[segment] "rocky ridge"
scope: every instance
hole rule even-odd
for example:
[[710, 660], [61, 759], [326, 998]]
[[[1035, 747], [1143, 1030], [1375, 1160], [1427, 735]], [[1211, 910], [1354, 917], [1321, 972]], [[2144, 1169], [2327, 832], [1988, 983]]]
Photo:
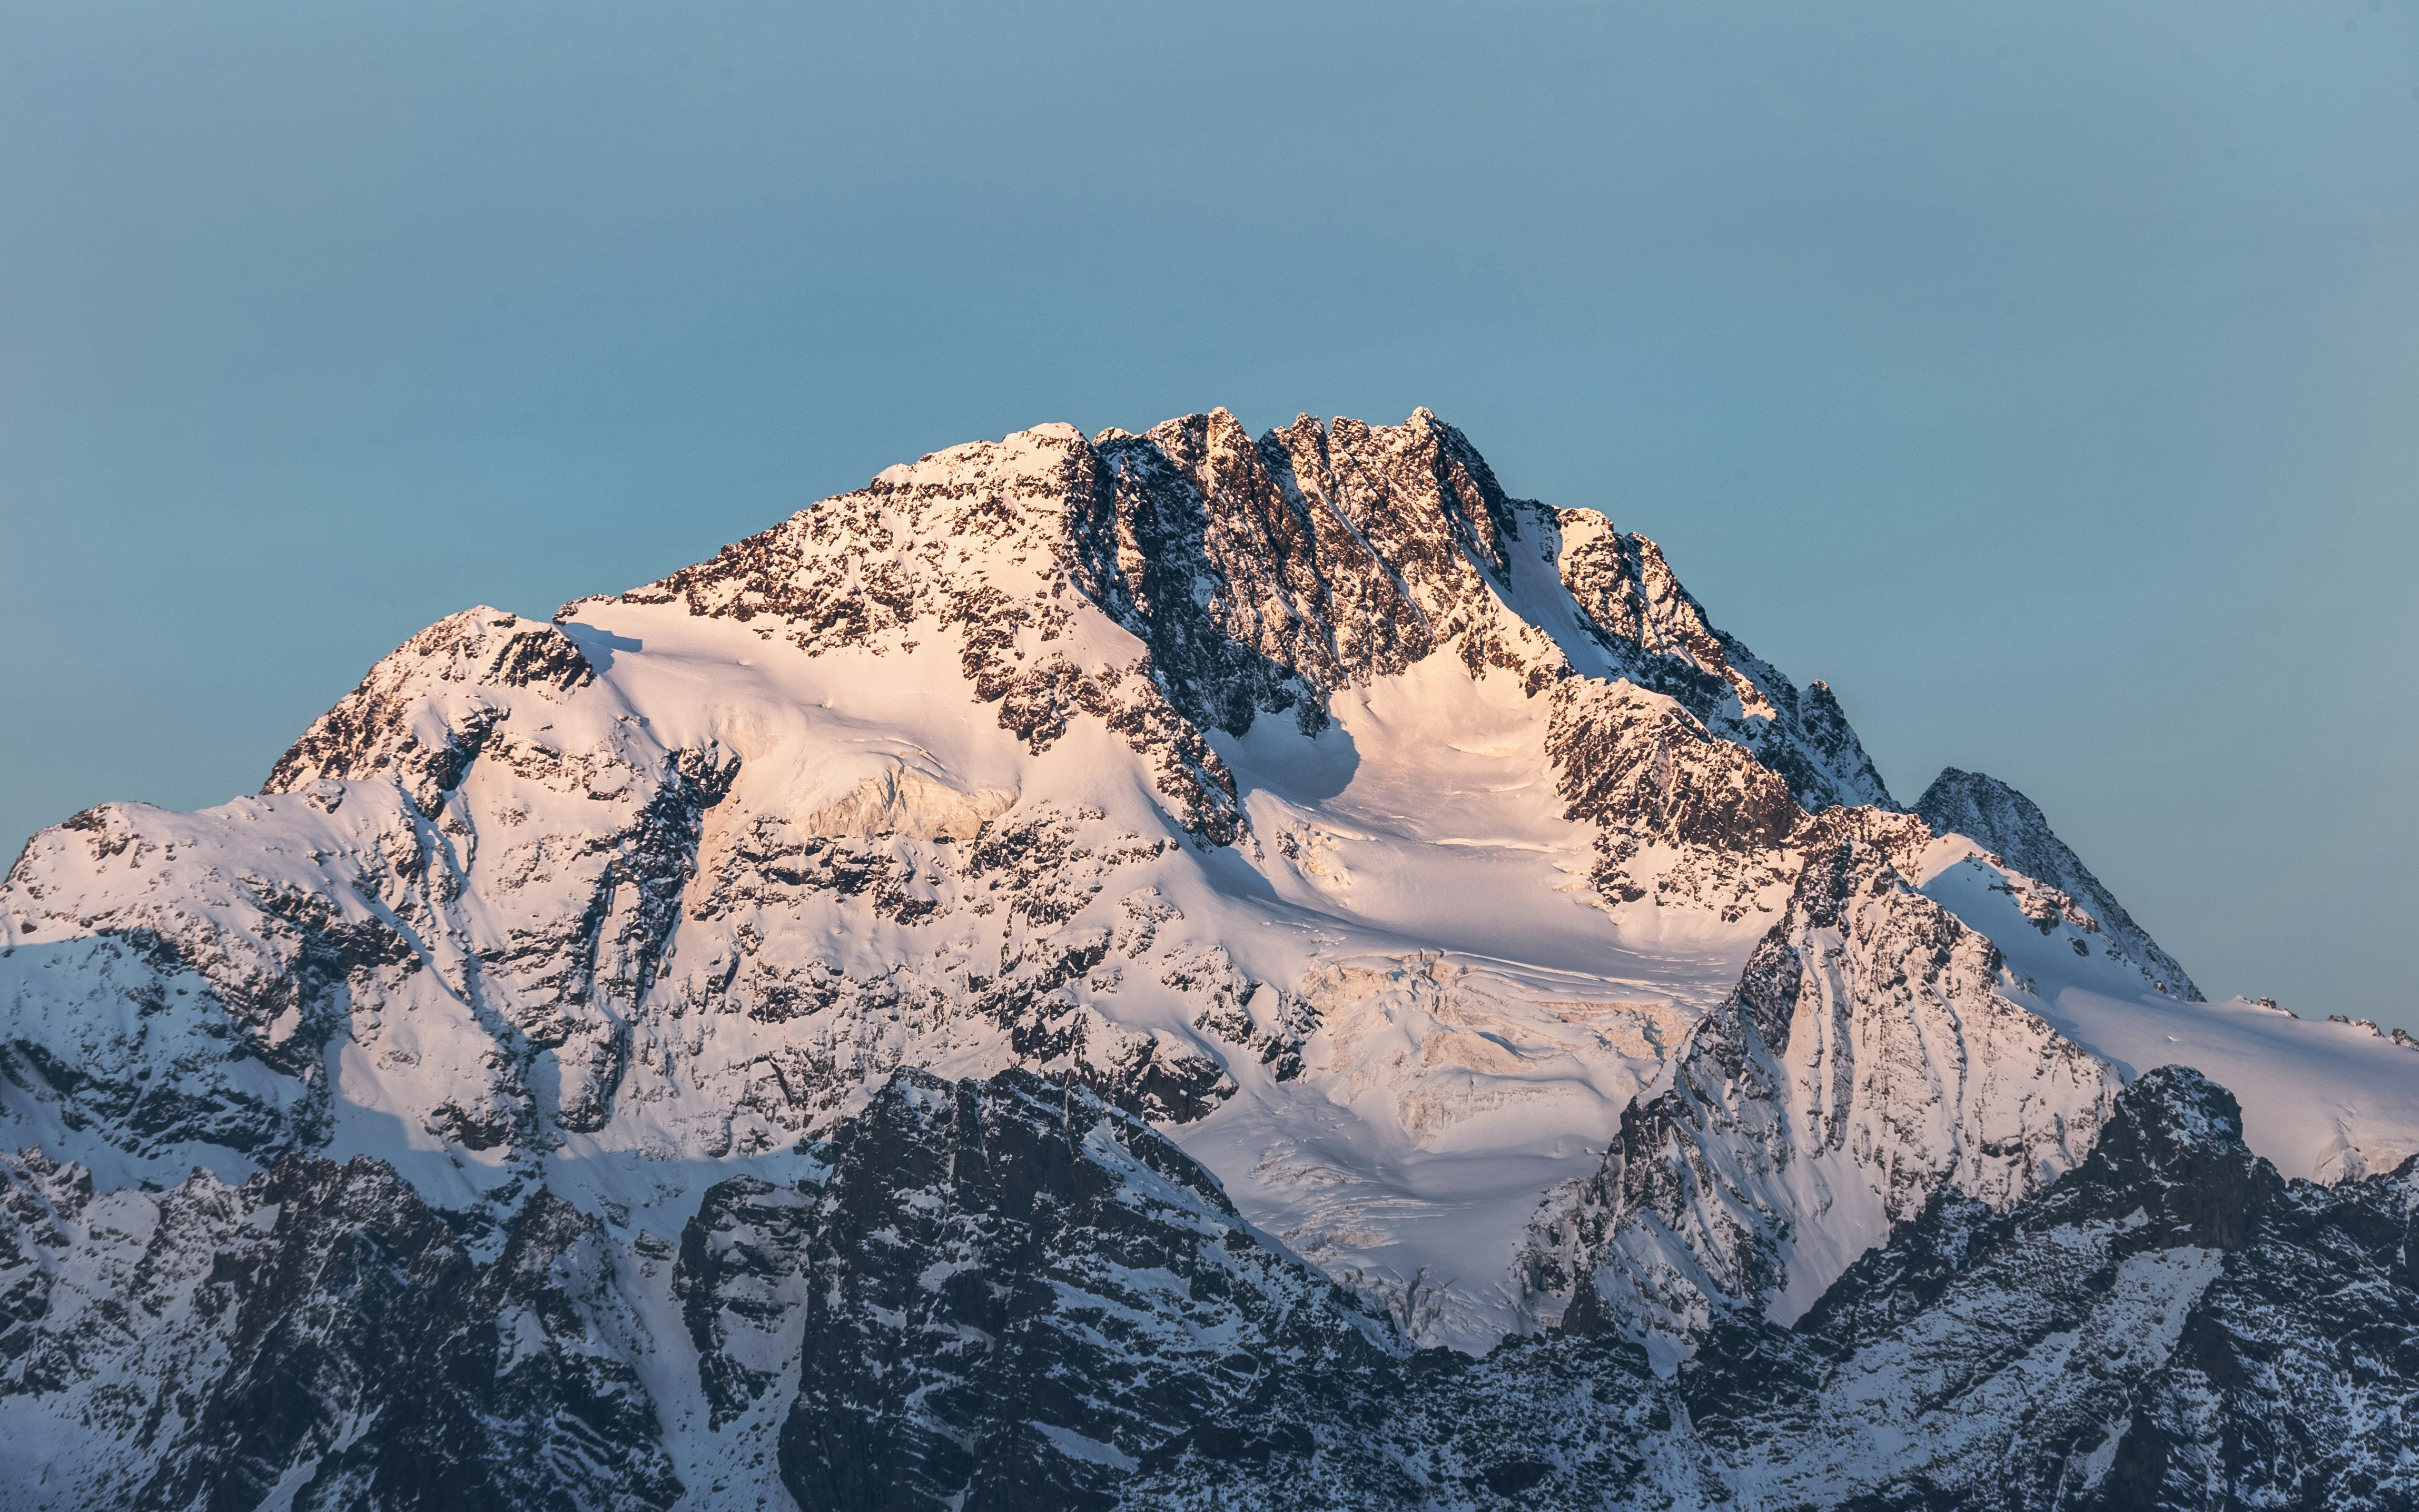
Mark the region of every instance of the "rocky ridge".
[[363, 1157], [341, 1165], [294, 1153], [237, 1187], [201, 1171], [167, 1192], [97, 1191], [87, 1170], [28, 1151], [6, 1162], [0, 1243], [8, 1328], [0, 1336], [0, 1405], [11, 1430], [0, 1445], [0, 1505], [79, 1507], [558, 1505], [623, 1509], [670, 1507], [683, 1490], [659, 1443], [655, 1404], [640, 1382], [643, 1328], [617, 1291], [605, 1226], [543, 1193], [530, 1198], [487, 1246], [470, 1246], [390, 1167]]
[[2054, 833], [2039, 808], [2015, 789], [1990, 777], [1951, 767], [1944, 770], [1918, 799], [1914, 808], [1938, 833], [1968, 836], [2003, 859], [2011, 870], [2064, 892], [2079, 908], [2077, 921], [2095, 933], [2104, 931], [2124, 952], [2149, 964], [2157, 974], [2156, 987], [2195, 1002], [2203, 998], [2181, 966], [2149, 938], [2081, 859]]
[[1508, 1343], [1481, 1359], [1410, 1357], [1378, 1412], [1355, 1412], [1367, 1396], [1308, 1380], [1281, 1398], [1317, 1447], [1253, 1460], [1199, 1447], [1216, 1432], [1201, 1432], [1146, 1468], [1129, 1504], [1173, 1509], [1381, 1504], [1410, 1508], [1742, 1507], [2156, 1508], [2406, 1506], [2417, 1496], [2409, 1414], [2419, 1378], [2419, 1297], [2409, 1257], [2419, 1207], [2419, 1165], [2331, 1189], [2284, 1180], [2244, 1148], [2234, 1098], [2194, 1072], [2166, 1067], [2121, 1093], [2090, 1158], [2006, 1214], [1944, 1190], [1853, 1267], [1790, 1329], [1747, 1314], [1724, 1324], [1672, 1376], [1657, 1376], [1641, 1349], [1598, 1330], [1594, 1311], [1564, 1333]]
[[[1595, 1293], [1558, 1329], [1471, 1356], [1417, 1350], [1239, 1220], [1210, 1177], [1151, 1130], [1083, 1090], [1022, 1072], [955, 1084], [903, 1071], [795, 1184], [740, 1178], [715, 1186], [674, 1246], [630, 1273], [596, 1263], [599, 1225], [541, 1199], [489, 1257], [468, 1252], [388, 1172], [291, 1157], [238, 1189], [203, 1176], [164, 1195], [94, 1195], [81, 1170], [22, 1158], [7, 1173], [10, 1453], [23, 1478], [42, 1438], [110, 1428], [111, 1451], [29, 1505], [373, 1505], [500, 1504], [641, 1508], [784, 1494], [800, 1507], [1594, 1507], [2403, 1505], [2415, 1492], [2407, 1421], [2419, 1383], [2419, 1166], [2331, 1189], [2284, 1180], [2244, 1148], [2232, 1097], [2196, 1073], [2169, 1067], [2122, 1092], [2089, 1158], [2006, 1213], [1944, 1188], [1786, 1327], [1749, 1310], [1727, 1316], [1672, 1370], [1605, 1324], [1619, 1309]], [[670, 1310], [702, 1362], [713, 1426], [655, 1446], [646, 1318]]]
[[1668, 1358], [1741, 1313], [1792, 1321], [1861, 1254], [1947, 1191], [2003, 1211], [2037, 1194], [2089, 1152], [2119, 1078], [2030, 1011], [1995, 946], [1910, 885], [1904, 872], [1933, 838], [1913, 816], [1835, 809], [1811, 821], [1789, 911], [1750, 955], [1736, 993], [1698, 1026], [1661, 1095], [1631, 1103], [1599, 1172], [1548, 1203], [1532, 1229], [1533, 1285], [1561, 1295], [1585, 1294], [1613, 1328]]

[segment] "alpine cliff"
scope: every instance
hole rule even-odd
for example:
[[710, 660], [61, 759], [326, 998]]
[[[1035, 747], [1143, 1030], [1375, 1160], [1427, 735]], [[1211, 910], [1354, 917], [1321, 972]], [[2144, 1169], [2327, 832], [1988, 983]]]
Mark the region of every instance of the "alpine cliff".
[[1134, 434], [1052, 425], [925, 456], [630, 593], [575, 600], [547, 622], [473, 608], [411, 638], [293, 743], [257, 795], [189, 815], [109, 804], [33, 837], [0, 893], [0, 1507], [857, 1508], [2419, 1505], [2418, 1057], [2355, 1026], [2210, 1002], [2013, 788], [1954, 768], [1902, 810], [1826, 684], [1796, 685], [1713, 624], [1652, 543], [1596, 514], [1511, 498], [1463, 435], [1423, 409], [1396, 427], [1304, 418], [1256, 440], [1222, 409]]

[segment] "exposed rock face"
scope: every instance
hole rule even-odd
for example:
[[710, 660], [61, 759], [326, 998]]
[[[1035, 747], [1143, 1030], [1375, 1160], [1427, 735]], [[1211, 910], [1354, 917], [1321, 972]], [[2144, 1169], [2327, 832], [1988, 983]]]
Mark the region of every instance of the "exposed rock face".
[[87, 1172], [30, 1153], [8, 1162], [0, 1255], [9, 1289], [0, 1388], [13, 1430], [0, 1445], [0, 1477], [12, 1504], [71, 1507], [250, 1507], [281, 1498], [310, 1506], [565, 1505], [622, 1509], [670, 1507], [683, 1490], [657, 1444], [656, 1416], [633, 1363], [639, 1328], [613, 1287], [612, 1246], [600, 1224], [539, 1193], [487, 1243], [485, 1262], [387, 1166], [362, 1159], [343, 1166], [295, 1155], [237, 1188], [201, 1173], [169, 1193], [95, 1193]]
[[[2272, 1504], [2400, 1505], [2417, 1492], [2406, 1412], [2419, 1375], [2419, 1312], [2407, 1260], [2419, 1167], [2331, 1189], [2284, 1180], [2243, 1147], [2236, 1100], [2194, 1072], [2165, 1067], [2129, 1088], [2089, 1160], [2039, 1200], [1998, 1218], [1945, 1196], [1848, 1275], [1770, 1359], [1795, 1379], [1780, 1392], [1733, 1371], [1746, 1416], [1812, 1430], [1785, 1456], [1769, 1441], [1733, 1472], [1772, 1485], [1772, 1501], [1930, 1497], [1944, 1504], [2207, 1507]], [[1893, 1453], [1894, 1433], [1921, 1446]]]
[[1712, 627], [1702, 608], [1674, 577], [1655, 543], [1641, 535], [1618, 533], [1600, 514], [1566, 509], [1557, 516], [1562, 536], [1560, 573], [1601, 643], [1617, 656], [1620, 675], [1677, 700], [1716, 733], [1747, 747], [1787, 784], [1799, 803], [1813, 811], [1836, 805], [1896, 807], [1828, 687], [1818, 680], [1802, 692], [1733, 637]]
[[293, 794], [316, 779], [391, 776], [412, 795], [421, 812], [432, 818], [483, 748], [506, 707], [483, 693], [484, 687], [535, 689], [560, 696], [594, 683], [593, 670], [579, 648], [553, 627], [482, 606], [449, 617], [408, 640], [304, 733], [276, 763], [262, 791]]
[[1383, 1412], [1355, 1415], [1363, 1396], [1306, 1381], [1288, 1399], [1312, 1419], [1314, 1448], [1248, 1462], [1183, 1446], [1150, 1465], [1132, 1504], [1190, 1509], [1369, 1504], [1417, 1507], [1844, 1506], [2173, 1508], [2406, 1505], [2419, 1489], [2406, 1412], [2419, 1380], [2419, 1297], [2406, 1256], [2419, 1207], [2419, 1170], [2329, 1189], [2283, 1180], [2242, 1146], [2232, 1097], [2192, 1072], [2165, 1068], [2128, 1088], [2093, 1155], [2046, 1193], [2003, 1215], [1946, 1189], [1839, 1281], [1792, 1330], [1748, 1317], [1723, 1328], [1671, 1379], [1657, 1379], [1636, 1346], [1572, 1334], [1507, 1345], [1478, 1362], [1410, 1360]]
[[[1112, 484], [1108, 506], [1085, 520], [1086, 592], [1148, 644], [1180, 707], [1194, 720], [1240, 734], [1259, 709], [1284, 711], [1307, 691], [1306, 720], [1322, 721], [1324, 696], [1348, 684], [1398, 671], [1457, 640], [1466, 660], [1517, 656], [1493, 641], [1513, 628], [1500, 619], [1489, 588], [1502, 586], [1520, 523], [1489, 468], [1461, 434], [1422, 409], [1401, 427], [1372, 427], [1346, 420], [1327, 427], [1306, 416], [1256, 442], [1223, 410], [1169, 422], [1140, 437], [1106, 432], [1097, 444]], [[1195, 585], [1213, 584], [1205, 603]]]
[[1022, 1072], [957, 1086], [904, 1072], [836, 1144], [834, 1175], [807, 1211], [805, 1242], [795, 1252], [807, 1281], [801, 1374], [780, 1434], [780, 1478], [806, 1512], [887, 1506], [1108, 1507], [1137, 1459], [1221, 1412], [1240, 1410], [1264, 1381], [1301, 1371], [1359, 1380], [1390, 1361], [1398, 1345], [1332, 1287], [1253, 1237], [1208, 1174], [1162, 1137], [1087, 1095]]
[[2154, 943], [2085, 864], [2052, 830], [2039, 808], [2018, 791], [1989, 776], [1950, 768], [1944, 769], [1916, 804], [1916, 810], [1938, 834], [1964, 834], [2002, 858], [2014, 871], [2064, 892], [2088, 910], [2089, 922], [2156, 969], [2161, 988], [2195, 1002], [2203, 998], [2182, 967]]
[[1790, 860], [1782, 849], [1805, 816], [1783, 779], [1743, 747], [1715, 738], [1683, 705], [1628, 684], [1575, 679], [1556, 689], [1553, 723], [1548, 736], [1568, 817], [1595, 825], [1598, 862], [1589, 879], [1605, 897], [1629, 903], [1647, 898], [1713, 905], [1731, 922], [1744, 917], [1759, 893], [1787, 884]]

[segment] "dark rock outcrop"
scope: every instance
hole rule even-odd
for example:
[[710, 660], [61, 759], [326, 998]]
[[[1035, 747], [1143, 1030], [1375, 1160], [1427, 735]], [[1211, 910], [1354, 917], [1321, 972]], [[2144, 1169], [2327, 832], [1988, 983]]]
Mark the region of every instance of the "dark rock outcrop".
[[1025, 1072], [956, 1084], [905, 1072], [833, 1144], [834, 1173], [811, 1203], [799, 1256], [806, 1301], [798, 1390], [780, 1436], [781, 1479], [806, 1512], [951, 1505], [1033, 1509], [1115, 1506], [1127, 1472], [1145, 1455], [1246, 1401], [1266, 1381], [1302, 1372], [1361, 1380], [1391, 1360], [1385, 1331], [1308, 1270], [1271, 1250], [1240, 1222], [1212, 1179], [1161, 1136], [1082, 1091]]
[[1727, 1322], [1667, 1379], [1635, 1348], [1581, 1330], [1507, 1344], [1480, 1361], [1406, 1359], [1372, 1398], [1323, 1382], [1298, 1382], [1289, 1401], [1307, 1406], [1308, 1443], [1244, 1466], [1182, 1445], [1145, 1468], [1128, 1505], [1188, 1509], [1352, 1505], [1435, 1508], [1826, 1507], [2209, 1509], [2271, 1505], [2353, 1509], [2419, 1505], [2419, 1437], [2409, 1416], [2419, 1386], [2419, 1294], [2409, 1257], [2419, 1222], [2419, 1166], [2331, 1189], [2283, 1180], [2243, 1148], [2232, 1097], [2194, 1072], [2163, 1067], [2125, 1091], [2098, 1149], [2042, 1195], [2003, 1214], [1946, 1190], [1848, 1271], [1791, 1330], [1749, 1316]]
[[602, 1225], [544, 1193], [530, 1197], [505, 1227], [474, 1250], [387, 1166], [362, 1158], [344, 1165], [292, 1156], [238, 1188], [201, 1174], [171, 1193], [95, 1195], [84, 1172], [28, 1154], [9, 1163], [0, 1244], [14, 1316], [0, 1342], [0, 1396], [81, 1431], [66, 1443], [28, 1437], [0, 1451], [0, 1485], [15, 1497], [54, 1483], [59, 1507], [251, 1508], [275, 1497], [316, 1507], [667, 1509], [683, 1492], [657, 1443], [656, 1412], [630, 1357], [631, 1319], [612, 1290], [613, 1245]]
[[[659, 1412], [640, 1382], [668, 1346], [624, 1298], [612, 1227], [539, 1192], [492, 1235], [459, 1237], [382, 1165], [291, 1159], [239, 1188], [202, 1176], [165, 1195], [95, 1194], [80, 1168], [21, 1156], [0, 1189], [0, 1398], [82, 1433], [71, 1468], [23, 1430], [0, 1455], [15, 1488], [57, 1481], [35, 1504], [360, 1508], [750, 1506], [778, 1481], [809, 1512], [923, 1507], [1067, 1508], [1885, 1506], [1995, 1509], [2408, 1506], [2419, 1491], [2409, 1413], [2419, 1396], [2419, 1165], [2329, 1189], [2284, 1180], [2244, 1148], [2233, 1098], [2194, 1072], [2163, 1067], [2125, 1090], [2091, 1155], [2041, 1194], [2002, 1212], [1942, 1187], [1787, 1329], [1748, 1311], [1725, 1315], [1672, 1370], [1602, 1325], [1603, 1299], [1585, 1288], [1558, 1330], [1472, 1357], [1414, 1349], [1238, 1220], [1213, 1180], [1157, 1134], [1084, 1090], [1023, 1072], [961, 1083], [904, 1072], [822, 1152], [822, 1176], [790, 1187], [742, 1177], [714, 1188], [681, 1240], [670, 1288], [720, 1437], [776, 1445], [686, 1489], [657, 1444]], [[640, 1237], [642, 1270], [672, 1257]]]

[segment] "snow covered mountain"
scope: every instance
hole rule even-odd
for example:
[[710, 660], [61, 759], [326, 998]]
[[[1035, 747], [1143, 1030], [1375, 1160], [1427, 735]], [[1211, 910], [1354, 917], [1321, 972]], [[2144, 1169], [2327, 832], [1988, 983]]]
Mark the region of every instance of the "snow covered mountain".
[[[2169, 1062], [2200, 1068], [2240, 1099], [2232, 1155], [2316, 1212], [2406, 1213], [2419, 1132], [2419, 1057], [2370, 1034], [2242, 1003], [2211, 1005], [2013, 789], [1953, 769], [1902, 812], [1825, 684], [1799, 687], [1713, 625], [1650, 542], [1587, 512], [1508, 498], [1468, 440], [1423, 409], [1398, 427], [1304, 419], [1254, 440], [1223, 410], [1091, 439], [1058, 425], [928, 455], [638, 591], [567, 604], [549, 625], [478, 608], [416, 635], [294, 743], [257, 796], [191, 815], [111, 804], [36, 836], [0, 887], [0, 1111], [15, 1127], [0, 1246], [0, 1506], [197, 1505], [945, 1506], [1231, 1504], [1279, 1461], [1372, 1487], [1408, 1485], [1441, 1506], [1552, 1486], [1573, 1506], [1616, 1495], [1542, 1448], [1536, 1476], [1356, 1438], [1352, 1404], [1401, 1397], [1449, 1416], [1482, 1380], [1522, 1400], [1582, 1355], [1627, 1406], [1604, 1417], [1639, 1497], [1748, 1496], [1766, 1483], [1655, 1413], [1738, 1361], [1813, 1360], [1851, 1295], [1908, 1323], [1946, 1293], [1875, 1270], [1929, 1224], [1995, 1235], [2086, 1180], [2137, 1078]], [[1798, 1500], [1864, 1495], [1898, 1473], [1872, 1447]], [[1814, 1432], [1767, 1412], [1757, 1434]]]
[[1256, 1401], [1256, 1438], [1226, 1413], [1149, 1458], [1130, 1486], [1131, 1504], [1187, 1509], [1369, 1505], [1411, 1508], [1884, 1507], [2091, 1508], [2288, 1506], [2404, 1507], [2419, 1489], [2409, 1418], [2418, 1316], [2411, 1259], [2419, 1196], [2411, 1170], [2327, 1188], [2285, 1180], [2245, 1147], [2234, 1100], [2196, 1072], [2172, 1066], [2149, 1072], [2119, 1095], [2092, 1156], [2037, 1197], [2005, 1214], [1946, 1189], [1851, 1269], [1793, 1329], [1741, 1315], [1669, 1377], [1651, 1369], [1644, 1352], [1588, 1327], [1505, 1344], [1481, 1360], [1426, 1355], [1296, 1373]]
[[2038, 807], [2018, 791], [1987, 776], [1949, 767], [1941, 773], [1914, 807], [1936, 833], [1964, 835], [2000, 857], [2005, 869], [2063, 890], [2110, 939], [2102, 953], [2140, 963], [2154, 970], [2153, 989], [2196, 1003], [2204, 999], [2181, 968], [2143, 932], [2080, 858], [2055, 835]]

